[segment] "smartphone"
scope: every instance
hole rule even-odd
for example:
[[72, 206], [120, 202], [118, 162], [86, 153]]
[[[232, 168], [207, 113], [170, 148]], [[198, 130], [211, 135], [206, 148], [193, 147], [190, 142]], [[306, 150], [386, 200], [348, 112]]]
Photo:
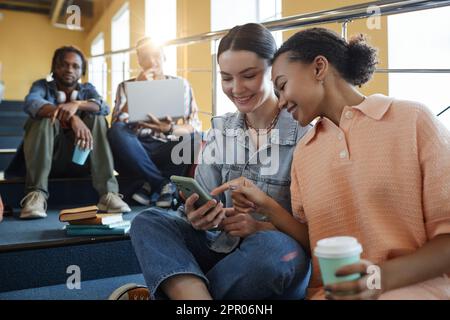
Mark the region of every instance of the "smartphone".
[[199, 195], [199, 199], [195, 203], [194, 205], [196, 209], [204, 205], [209, 201], [214, 199], [210, 194], [203, 189], [195, 179], [189, 177], [175, 176], [170, 176], [170, 180], [177, 186], [178, 190], [182, 192], [186, 198], [190, 196], [195, 193]]
[[[195, 179], [189, 177], [175, 176], [171, 176], [170, 179], [177, 187], [179, 191], [183, 192], [185, 197], [189, 197], [195, 193], [199, 195], [199, 199], [195, 202], [194, 206], [196, 209], [204, 205], [209, 201], [214, 199], [214, 197], [204, 190]], [[217, 225], [212, 228], [208, 231], [220, 231]], [[205, 213], [206, 215], [215, 208], [212, 208]], [[215, 200], [220, 202], [217, 199]]]

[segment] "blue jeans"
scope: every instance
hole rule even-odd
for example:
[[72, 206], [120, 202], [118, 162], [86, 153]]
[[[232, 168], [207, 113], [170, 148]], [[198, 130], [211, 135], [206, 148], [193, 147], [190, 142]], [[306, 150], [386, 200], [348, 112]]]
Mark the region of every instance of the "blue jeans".
[[[114, 159], [115, 168], [121, 176], [131, 177], [143, 179], [150, 184], [154, 192], [159, 192], [163, 184], [168, 181], [171, 175], [185, 175], [188, 169], [190, 164], [185, 164], [175, 165], [171, 159], [171, 155], [172, 149], [180, 142], [174, 141], [163, 142], [149, 137], [140, 137], [125, 123], [117, 122], [112, 125], [108, 132], [108, 137]], [[188, 136], [183, 138], [182, 143], [186, 143], [191, 144], [193, 149], [194, 140], [192, 135], [190, 140]]]
[[208, 242], [213, 237], [213, 233], [195, 230], [187, 221], [176, 215], [176, 212], [153, 208], [141, 213], [133, 220], [130, 233], [133, 246], [137, 256], [147, 285], [153, 299], [165, 296], [159, 288], [163, 281], [175, 275], [186, 274], [194, 275], [204, 280], [213, 298], [218, 300], [231, 299], [241, 300], [256, 299], [301, 299], [305, 297], [310, 275], [310, 260], [302, 248], [296, 241], [285, 234], [277, 231], [268, 231], [258, 232], [244, 239], [236, 250], [227, 254], [213, 252], [208, 247]]

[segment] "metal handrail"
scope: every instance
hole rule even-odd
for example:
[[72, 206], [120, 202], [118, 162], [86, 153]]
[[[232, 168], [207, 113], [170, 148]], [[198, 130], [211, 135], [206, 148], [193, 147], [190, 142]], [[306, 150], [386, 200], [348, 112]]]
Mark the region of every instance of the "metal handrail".
[[378, 69], [374, 72], [381, 73], [450, 73], [450, 69], [406, 69], [408, 68], [400, 69], [384, 69], [380, 68], [382, 69]]
[[[376, 7], [380, 15], [391, 15], [430, 9], [435, 8], [450, 6], [450, 0], [413, 0], [399, 1], [390, 0], [386, 1], [377, 1], [338, 8], [336, 9], [292, 16], [267, 22], [261, 24], [272, 31], [284, 31], [301, 27], [327, 23], [338, 22], [344, 23], [352, 20], [372, 17], [374, 13], [368, 9]], [[205, 33], [171, 40], [164, 43], [164, 46], [171, 46], [188, 45], [201, 42], [217, 40], [223, 37], [229, 31], [229, 29]], [[112, 55], [131, 52], [136, 49], [134, 46], [130, 48], [116, 51], [109, 52], [99, 55], [92, 55], [89, 59], [100, 57], [108, 57]]]
[[450, 110], [450, 106], [447, 107], [443, 110], [437, 114], [437, 117], [441, 116], [441, 115]]
[[[372, 17], [376, 14], [382, 16], [399, 14], [443, 7], [450, 6], [450, 0], [406, 0], [402, 1], [392, 0], [386, 0], [384, 1], [377, 1], [342, 7], [336, 9], [297, 15], [262, 23], [269, 31], [284, 31], [297, 28], [321, 24], [337, 22], [342, 24], [342, 37], [347, 38], [348, 25], [352, 20], [368, 18]], [[230, 29], [204, 33], [187, 37], [170, 40], [163, 44], [163, 46], [172, 46], [189, 45], [201, 42], [211, 41], [216, 41], [222, 38]], [[450, 69], [378, 69], [374, 72], [381, 73], [450, 73]], [[213, 114], [215, 114], [217, 90], [216, 86], [217, 68], [215, 61], [215, 50], [212, 54], [212, 102]], [[109, 57], [116, 54], [122, 54], [129, 53], [135, 50], [135, 46], [130, 48], [92, 56], [89, 59], [100, 57]]]

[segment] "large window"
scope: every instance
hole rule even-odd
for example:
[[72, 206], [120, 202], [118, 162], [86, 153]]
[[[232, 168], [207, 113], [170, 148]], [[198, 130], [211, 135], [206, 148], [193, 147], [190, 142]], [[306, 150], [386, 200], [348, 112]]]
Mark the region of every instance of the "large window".
[[[96, 88], [100, 95], [101, 94], [103, 98], [106, 98], [106, 94], [107, 68], [104, 56], [91, 59], [89, 67], [89, 80]], [[91, 56], [102, 55], [105, 51], [104, 36], [101, 32], [94, 40], [91, 45], [90, 52]]]
[[[128, 3], [126, 3], [117, 13], [112, 20], [111, 34], [112, 38], [111, 45], [112, 51], [116, 51], [130, 48], [130, 15]], [[116, 91], [119, 84], [130, 77], [130, 58], [129, 53], [114, 54], [111, 59], [112, 63], [111, 73], [112, 77], [112, 101], [115, 100]]]
[[[145, 17], [146, 35], [154, 39], [157, 43], [162, 44], [169, 40], [175, 39], [177, 36], [177, 0], [146, 0], [145, 4], [146, 12]], [[166, 60], [164, 64], [164, 74], [177, 75], [177, 51], [175, 46], [165, 47], [164, 49]]]
[[[274, 20], [281, 18], [281, 0], [211, 0], [211, 28], [213, 31], [229, 29], [236, 25], [240, 25], [251, 22], [256, 22], [261, 23]], [[215, 110], [217, 115], [236, 111], [236, 108], [230, 100], [225, 95], [222, 90], [220, 73], [217, 65], [216, 98], [216, 102]], [[274, 32], [273, 34], [279, 47], [282, 41], [282, 32]], [[216, 41], [213, 45], [215, 52], [217, 52], [219, 41]]]
[[[389, 68], [394, 69], [450, 69], [450, 6], [431, 10], [388, 16]], [[389, 95], [396, 97], [411, 100], [419, 101], [426, 104], [435, 115], [450, 105], [449, 85], [450, 81], [450, 74], [446, 73], [389, 73]], [[450, 110], [439, 117], [450, 129]]]

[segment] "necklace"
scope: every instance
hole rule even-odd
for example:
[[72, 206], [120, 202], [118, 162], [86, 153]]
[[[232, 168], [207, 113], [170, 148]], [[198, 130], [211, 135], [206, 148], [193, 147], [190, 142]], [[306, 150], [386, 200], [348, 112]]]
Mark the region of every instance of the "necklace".
[[272, 120], [268, 127], [264, 129], [260, 129], [256, 128], [253, 127], [248, 120], [247, 115], [245, 115], [245, 123], [248, 129], [253, 129], [259, 136], [261, 131], [267, 134], [274, 128], [276, 124], [280, 114], [281, 110], [278, 110], [277, 114], [275, 116]]

